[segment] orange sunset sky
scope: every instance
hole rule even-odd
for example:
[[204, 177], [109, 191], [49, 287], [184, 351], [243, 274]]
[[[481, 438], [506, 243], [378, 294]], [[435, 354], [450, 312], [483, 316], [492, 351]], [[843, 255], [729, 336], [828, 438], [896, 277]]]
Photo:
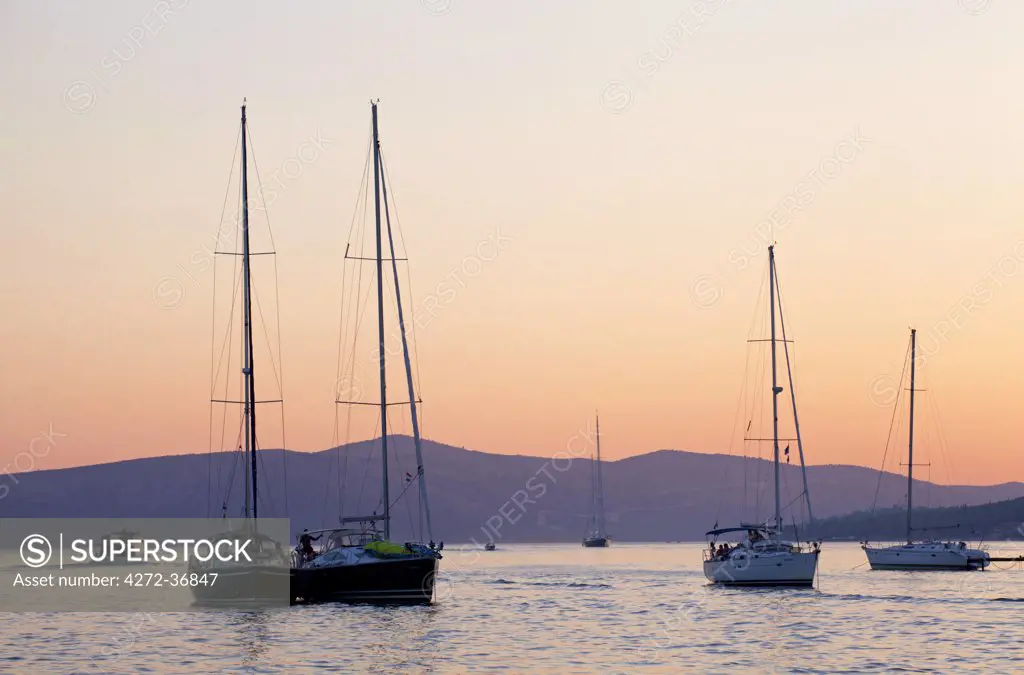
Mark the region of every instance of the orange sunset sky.
[[[1008, 0], [796, 0], [785, 3], [561, 0], [539, 4], [453, 0], [277, 3], [122, 0], [100, 4], [44, 1], [0, 4], [4, 162], [0, 169], [4, 243], [0, 248], [0, 471], [47, 469], [208, 449], [213, 282], [205, 251], [213, 246], [228, 180], [244, 96], [277, 253], [287, 446], [317, 451], [332, 444], [342, 258], [366, 152], [370, 99], [379, 97], [382, 139], [411, 266], [408, 308], [438, 307], [416, 334], [425, 437], [488, 452], [551, 456], [600, 411], [605, 454], [612, 459], [665, 448], [724, 453], [730, 444], [772, 222], [793, 353], [807, 461], [879, 466], [892, 411], [884, 393], [898, 375], [911, 324], [919, 329], [924, 379], [941, 415], [950, 465], [931, 472], [938, 482], [982, 484], [1024, 479], [1024, 415], [1020, 414], [1024, 335], [1024, 126], [1022, 5]], [[272, 300], [273, 267], [254, 262], [254, 276]], [[26, 456], [34, 439], [51, 429], [54, 445]], [[279, 445], [273, 414], [262, 444]], [[480, 246], [501, 235], [501, 249]]]

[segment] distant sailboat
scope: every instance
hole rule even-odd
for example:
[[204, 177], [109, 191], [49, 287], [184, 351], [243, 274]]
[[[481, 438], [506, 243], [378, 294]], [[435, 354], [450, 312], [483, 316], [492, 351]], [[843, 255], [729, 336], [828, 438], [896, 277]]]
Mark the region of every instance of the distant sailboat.
[[599, 416], [596, 420], [596, 460], [592, 465], [592, 491], [593, 513], [588, 524], [588, 532], [583, 539], [583, 547], [608, 547], [609, 541], [605, 527], [605, 517], [603, 497], [603, 487], [601, 454]]
[[966, 542], [934, 541], [913, 542], [912, 512], [914, 451], [915, 373], [916, 349], [916, 330], [911, 328], [910, 347], [910, 383], [907, 494], [906, 544], [886, 547], [873, 547], [866, 543], [862, 545], [872, 570], [983, 570], [989, 563], [989, 554], [982, 550], [968, 548]]
[[[776, 293], [778, 285], [775, 269], [774, 246], [769, 246], [769, 301], [772, 378], [774, 499], [774, 519], [769, 523], [741, 524], [737, 527], [717, 528], [705, 533], [709, 538], [709, 549], [704, 551], [703, 567], [706, 578], [713, 583], [740, 586], [813, 586], [820, 549], [819, 543], [803, 546], [782, 540], [783, 525], [780, 486], [780, 460], [778, 410], [778, 396], [784, 389], [777, 384], [776, 339]], [[745, 531], [748, 538], [733, 546], [723, 544], [715, 548], [719, 535]], [[785, 335], [780, 302], [778, 307]], [[795, 419], [795, 394], [792, 401]], [[798, 438], [800, 425], [796, 424]], [[787, 349], [787, 370], [789, 365]]]

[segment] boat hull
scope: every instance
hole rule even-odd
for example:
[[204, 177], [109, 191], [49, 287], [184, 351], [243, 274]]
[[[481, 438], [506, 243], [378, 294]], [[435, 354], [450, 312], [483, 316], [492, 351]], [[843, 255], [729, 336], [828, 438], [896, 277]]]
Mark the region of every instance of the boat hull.
[[609, 543], [607, 537], [593, 537], [591, 538], [584, 539], [582, 543], [583, 547], [593, 548], [594, 547], [607, 547]]
[[291, 593], [293, 602], [301, 603], [343, 602], [348, 603], [395, 604], [429, 604], [433, 601], [435, 579], [438, 568], [438, 559], [425, 557], [421, 558], [400, 558], [361, 564], [347, 564], [325, 567], [292, 568]]
[[903, 571], [964, 571], [983, 570], [988, 564], [988, 555], [981, 550], [952, 548], [940, 546], [910, 546], [876, 547], [863, 547], [872, 570]]
[[704, 565], [704, 573], [707, 579], [713, 583], [728, 586], [760, 586], [813, 587], [819, 551], [806, 552], [779, 554], [763, 554], [753, 553], [724, 560], [705, 560]]

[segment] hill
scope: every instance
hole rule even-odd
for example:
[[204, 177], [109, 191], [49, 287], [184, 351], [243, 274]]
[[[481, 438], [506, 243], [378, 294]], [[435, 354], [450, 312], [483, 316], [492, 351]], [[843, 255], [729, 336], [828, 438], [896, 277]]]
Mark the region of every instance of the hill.
[[[582, 536], [590, 509], [591, 460], [558, 453], [553, 457], [489, 454], [424, 440], [426, 474], [436, 538], [451, 542], [494, 539], [539, 542], [576, 541]], [[225, 504], [229, 515], [240, 514], [242, 495], [241, 471], [237, 452], [156, 457], [66, 469], [33, 472], [4, 477], [11, 490], [0, 502], [1, 517], [219, 517]], [[604, 464], [604, 480], [609, 535], [620, 541], [699, 540], [714, 523], [731, 524], [743, 519], [765, 518], [771, 505], [770, 462], [713, 454], [661, 450]], [[366, 441], [315, 453], [274, 450], [260, 451], [261, 516], [290, 516], [294, 530], [335, 525], [340, 512], [365, 516], [378, 504], [381, 479], [378, 443]], [[824, 518], [870, 509], [879, 473], [854, 465], [809, 466], [808, 477], [815, 517]], [[985, 504], [1024, 496], [1024, 483], [1009, 483], [993, 486], [941, 486], [917, 481], [914, 494], [923, 506], [953, 506]], [[416, 473], [411, 438], [398, 436], [389, 439], [393, 501], [402, 493], [406, 473]], [[413, 489], [393, 509], [394, 538], [408, 537], [418, 519]], [[897, 505], [904, 499], [905, 478], [894, 474], [882, 475], [879, 505]], [[783, 465], [784, 505], [799, 496], [799, 467]]]
[[[1024, 539], [1024, 499], [1019, 498], [980, 505], [914, 509], [912, 521], [914, 539], [1015, 540]], [[811, 536], [834, 540], [847, 539], [879, 541], [902, 541], [906, 536], [906, 509], [890, 508], [874, 512], [862, 511], [818, 521], [812, 531]]]

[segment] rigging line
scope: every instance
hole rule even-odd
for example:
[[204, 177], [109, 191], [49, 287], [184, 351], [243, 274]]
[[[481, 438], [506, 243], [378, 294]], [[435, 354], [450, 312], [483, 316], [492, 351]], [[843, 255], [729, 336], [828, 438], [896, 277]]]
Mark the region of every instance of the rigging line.
[[[334, 469], [335, 453], [340, 454], [336, 447], [332, 447], [330, 451], [327, 453], [328, 463], [327, 471], [325, 473], [326, 479], [324, 483], [324, 495], [321, 513], [326, 513], [330, 494], [332, 469]], [[326, 525], [321, 518], [321, 526]], [[334, 413], [337, 417], [337, 412]]]
[[[216, 256], [214, 256], [214, 271], [211, 307], [211, 354], [210, 359], [211, 365], [210, 386], [211, 392], [209, 408], [208, 447], [208, 480], [207, 503], [207, 516], [211, 516], [212, 500], [212, 489], [213, 461], [212, 457], [213, 439], [214, 405], [213, 400], [216, 389], [215, 362], [216, 354]], [[230, 191], [234, 169], [238, 152], [238, 147], [241, 136], [241, 123], [239, 123], [239, 131], [236, 135], [236, 144], [233, 150], [231, 163], [222, 206], [222, 211], [218, 223], [217, 242], [223, 226], [224, 215]]]
[[[898, 415], [896, 423], [896, 429], [894, 437], [894, 445], [899, 438], [901, 438], [902, 426], [907, 421], [905, 412], [909, 409], [909, 403], [905, 397], [901, 397], [900, 401], [904, 414]], [[904, 491], [903, 494], [903, 499], [905, 500], [907, 496], [905, 490], [906, 482], [901, 478], [898, 484], [899, 488]], [[898, 473], [903, 471], [897, 458], [896, 472]], [[895, 508], [899, 508], [897, 504]]]
[[275, 360], [271, 343], [270, 344], [269, 333], [266, 322], [255, 281], [251, 279], [250, 284], [251, 294], [256, 303], [257, 313], [262, 327], [266, 345], [268, 349], [268, 359], [270, 363], [275, 382], [279, 385], [279, 398], [283, 399], [283, 391], [281, 387], [282, 381], [277, 361]]
[[[346, 406], [345, 423], [345, 432], [343, 444], [341, 441], [338, 427], [340, 420], [338, 412], [338, 404], [335, 402], [336, 420], [335, 435], [339, 437], [338, 452], [339, 457], [338, 468], [338, 485], [339, 513], [343, 506], [345, 485], [347, 484], [347, 472], [349, 453], [348, 449], [352, 436], [352, 426], [353, 406]], [[349, 360], [351, 364], [347, 376], [343, 370], [343, 373], [339, 380], [350, 379], [355, 385], [355, 356], [357, 351], [359, 326], [362, 320], [359, 310], [359, 299], [357, 296], [354, 303], [356, 307], [355, 316], [353, 323], [353, 348]], [[367, 284], [367, 303], [372, 284]], [[347, 447], [345, 453], [341, 453], [341, 446]], [[357, 284], [362, 285], [361, 274]], [[355, 506], [359, 506], [359, 500]]]
[[289, 513], [288, 492], [289, 494], [288, 475], [287, 467], [289, 451], [287, 447], [285, 432], [285, 413], [284, 415], [285, 406], [283, 400], [280, 406], [281, 416], [282, 454], [282, 468], [284, 487], [284, 509], [283, 517], [288, 517]]
[[[359, 328], [363, 321], [364, 314], [369, 306], [369, 299], [375, 273], [373, 272], [366, 286], [366, 296], [360, 309], [360, 299], [365, 271], [360, 263], [352, 266], [352, 274], [355, 278], [356, 284], [350, 304], [355, 307], [352, 313], [352, 349], [349, 359], [349, 377], [355, 382], [356, 355], [358, 351]], [[363, 215], [362, 220], [363, 227], [357, 231], [358, 245], [361, 250], [365, 242], [367, 229], [366, 225], [369, 215], [370, 170], [372, 155], [372, 123], [371, 128], [361, 187], [362, 203], [361, 211]], [[339, 462], [339, 493], [339, 513], [343, 505], [347, 481], [349, 452], [347, 451]], [[355, 406], [347, 406], [345, 418], [345, 441], [346, 447], [352, 441], [352, 420]], [[340, 335], [339, 348], [339, 364], [341, 363], [344, 335]], [[353, 228], [357, 219], [354, 214], [352, 226]], [[341, 316], [345, 316], [343, 307]]]
[[[741, 407], [746, 389], [745, 382], [747, 374], [749, 371], [750, 349], [744, 349], [745, 354], [744, 375], [741, 384], [741, 390], [738, 396], [734, 416], [734, 422], [730, 437], [727, 456], [732, 457], [735, 443], [736, 431], [740, 421], [740, 416], [743, 411]], [[716, 508], [716, 523], [721, 513], [722, 502], [725, 496], [724, 491], [719, 493], [718, 504]], [[725, 485], [730, 468], [730, 462], [726, 462], [726, 466], [721, 480], [720, 485]], [[744, 474], [744, 490], [746, 487], [746, 464], [743, 462]], [[744, 494], [744, 509], [746, 505], [746, 497]]]
[[[729, 443], [727, 456], [731, 457], [734, 449], [736, 434], [736, 430], [739, 424], [741, 410], [745, 411], [745, 406], [743, 406], [744, 397], [746, 393], [746, 379], [749, 372], [750, 348], [744, 350], [745, 355], [744, 372], [740, 393], [737, 397], [736, 409], [734, 415], [734, 421], [732, 430], [729, 437]], [[716, 506], [716, 522], [721, 514], [721, 509], [724, 497], [720, 492], [717, 508]], [[720, 484], [724, 484], [728, 478], [730, 468], [730, 463], [726, 462], [725, 468], [723, 474]], [[746, 509], [746, 463], [743, 461], [744, 477], [744, 492], [743, 509]]]
[[[256, 300], [257, 313], [259, 317], [268, 350], [269, 360], [276, 379], [279, 385], [280, 398], [283, 399], [283, 393], [280, 388], [281, 380], [274, 359], [272, 347], [269, 338], [269, 333], [266, 328], [266, 323], [255, 282], [251, 279], [250, 283], [251, 297]], [[282, 414], [282, 446], [284, 468], [283, 472], [286, 509], [287, 511], [287, 471], [286, 446], [284, 446], [284, 422], [283, 409], [284, 405], [282, 400], [281, 404]], [[262, 457], [259, 453], [255, 453], [261, 471], [265, 477], [267, 474], [265, 464]], [[276, 513], [276, 506], [273, 501], [272, 495], [267, 495], [267, 501], [272, 511]], [[265, 480], [266, 487], [269, 493], [271, 487], [270, 482]], [[253, 439], [254, 449], [258, 443]]]
[[[350, 363], [351, 380], [355, 382], [355, 367], [357, 363], [356, 358], [359, 333], [359, 328], [368, 309], [373, 283], [367, 283], [365, 294], [360, 307], [360, 299], [357, 295], [354, 303], [356, 307], [352, 330], [353, 338], [353, 348], [351, 352]], [[378, 412], [373, 434], [368, 441], [369, 449], [366, 463], [364, 467], [364, 473], [355, 507], [359, 508], [365, 488], [369, 470], [374, 454], [374, 440], [380, 424], [380, 416]], [[343, 454], [343, 460], [339, 461], [339, 513], [342, 509], [344, 498], [343, 489], [347, 479], [348, 451]], [[345, 445], [347, 449], [351, 438], [351, 423], [354, 406], [346, 406], [346, 424]], [[362, 278], [364, 273], [361, 265], [355, 265], [358, 272], [358, 286], [362, 286]], [[370, 272], [371, 282], [376, 276], [376, 272]]]
[[908, 340], [907, 348], [902, 366], [900, 379], [897, 387], [896, 398], [893, 407], [893, 412], [884, 450], [882, 464], [876, 485], [876, 490], [870, 513], [873, 516], [876, 509], [882, 479], [884, 475], [885, 463], [887, 457], [889, 445], [892, 441], [893, 429], [901, 398], [903, 380], [904, 380], [908, 358], [910, 353], [910, 344]]
[[[331, 395], [335, 401], [339, 399], [338, 384], [345, 382], [346, 373], [343, 369], [344, 345], [346, 338], [346, 307], [350, 305], [348, 292], [354, 294], [356, 310], [351, 321], [355, 324], [353, 339], [354, 343], [358, 326], [358, 300], [362, 283], [362, 266], [357, 264], [351, 272], [343, 257], [341, 268], [342, 276], [336, 368], [337, 379]], [[344, 256], [346, 256], [351, 245], [356, 223], [361, 212], [365, 226], [367, 204], [368, 180], [372, 146], [372, 125], [368, 137], [363, 170], [351, 217]], [[337, 489], [338, 513], [343, 513], [343, 492], [344, 476], [347, 472], [348, 451], [342, 454], [342, 441], [340, 432], [341, 414], [337, 404], [334, 404], [333, 452], [330, 457], [331, 464], [336, 459], [337, 477], [335, 484]], [[346, 409], [346, 422], [345, 447], [351, 436], [351, 425], [352, 407]], [[324, 510], [326, 514], [326, 503], [328, 498], [332, 465], [328, 464]], [[349, 276], [352, 276], [355, 287], [354, 291], [348, 291], [349, 285]], [[361, 249], [362, 238], [357, 242], [357, 247]], [[353, 345], [353, 358], [356, 349]], [[350, 378], [354, 379], [354, 371]]]
[[[373, 280], [377, 277], [374, 270], [370, 275], [371, 279], [366, 285], [366, 294], [363, 300], [363, 307], [359, 308], [358, 297], [356, 301], [356, 318], [353, 330], [353, 347], [350, 358], [351, 376], [355, 381], [355, 368], [357, 364], [356, 358], [360, 325], [362, 324], [365, 312], [367, 312], [370, 302], [370, 298], [374, 287]], [[350, 443], [352, 431], [352, 418], [355, 406], [346, 406], [346, 444]], [[347, 481], [348, 453], [346, 452], [344, 459], [344, 464], [340, 467], [342, 471], [342, 478], [340, 483], [343, 488]], [[372, 442], [379, 428], [380, 420], [378, 411], [378, 418], [374, 428], [374, 434], [370, 440], [372, 451]], [[364, 472], [363, 484], [357, 506], [361, 503], [362, 490], [365, 486], [366, 476]], [[364, 272], [360, 271], [360, 284]]]
[[[207, 437], [208, 444], [207, 453], [208, 458], [207, 467], [206, 490], [206, 514], [208, 518], [212, 514], [213, 498], [213, 398], [217, 388], [216, 374], [217, 330], [217, 256], [213, 256], [214, 260], [213, 277], [213, 296], [211, 300], [210, 342], [210, 422]], [[234, 136], [234, 149], [231, 153], [231, 164], [227, 171], [227, 181], [224, 190], [224, 199], [220, 207], [220, 218], [217, 222], [217, 241], [220, 241], [220, 232], [224, 226], [224, 213], [227, 209], [227, 198], [231, 193], [231, 178], [234, 174], [234, 158], [238, 157], [239, 151], [239, 142], [242, 137], [242, 123], [239, 122], [239, 133]], [[220, 479], [218, 470], [218, 483]]]
[[[328, 462], [327, 470], [325, 473], [326, 479], [324, 483], [324, 495], [323, 504], [321, 510], [321, 514], [326, 513], [330, 493], [332, 469], [334, 469], [335, 455], [340, 453], [335, 444], [327, 454]], [[335, 410], [335, 416], [337, 419], [337, 410]], [[323, 520], [321, 520], [321, 526], [324, 525]], [[338, 430], [335, 427], [335, 436]], [[340, 462], [340, 457], [338, 461]]]
[[[760, 473], [760, 464], [751, 464], [750, 447], [746, 439], [755, 419], [758, 421], [758, 437], [762, 437], [759, 405], [762, 399], [761, 385], [764, 375], [764, 363], [762, 345], [758, 345], [752, 348], [748, 346], [748, 353], [753, 355], [754, 361], [750, 369], [745, 372], [745, 392], [744, 411], [747, 425], [741, 438], [743, 450], [744, 483], [744, 515], [751, 520], [757, 520], [757, 483]], [[750, 494], [749, 482], [755, 480], [754, 495]], [[751, 499], [755, 500], [752, 504]]]
[[[337, 372], [339, 379], [343, 376], [342, 368], [343, 348], [346, 333], [345, 308], [348, 303], [348, 296], [345, 291], [348, 285], [349, 268], [346, 264], [347, 255], [352, 243], [352, 233], [361, 212], [365, 223], [366, 196], [370, 157], [369, 141], [358, 193], [356, 198], [342, 261], [342, 278], [341, 301], [339, 309], [339, 321], [337, 363]], [[360, 266], [357, 265], [351, 276], [360, 270]], [[358, 288], [356, 293], [358, 297]]]
[[[392, 502], [390, 508], [393, 509], [403, 497], [410, 487], [415, 481], [411, 480], [406, 483], [404, 488]], [[411, 501], [406, 499], [405, 503], [407, 507], [407, 513], [409, 520], [410, 532], [415, 533], [415, 526], [412, 515]], [[397, 442], [394, 455], [399, 474], [404, 476], [403, 472], [406, 466], [402, 461], [400, 454], [397, 451]], [[392, 431], [392, 435], [394, 438], [394, 424], [389, 421], [389, 426]], [[416, 480], [420, 477], [417, 470]]]
[[[761, 385], [765, 377], [768, 363], [764, 357], [764, 343], [759, 343], [754, 347], [759, 353], [753, 376], [752, 387], [748, 391], [749, 398], [748, 430], [756, 416], [759, 425], [758, 430], [762, 429], [764, 399]], [[765, 335], [768, 316], [763, 309], [768, 274], [762, 274], [760, 283], [748, 331], [748, 339], [753, 335]], [[761, 507], [761, 499], [763, 494], [762, 473], [765, 469], [759, 461], [753, 466], [756, 486], [753, 520], [756, 520]], [[747, 446], [744, 440], [744, 505], [746, 509], [747, 495], [748, 467]], [[761, 447], [759, 442], [756, 446], [758, 452], [757, 459], [761, 460]], [[758, 432], [758, 438], [764, 435]]]
[[[356, 508], [360, 509], [370, 466], [372, 464], [376, 445], [375, 443], [378, 430], [380, 430], [380, 414], [378, 413], [373, 433], [370, 439], [366, 441], [368, 449], [366, 463], [365, 461], [363, 479], [360, 485], [360, 490], [356, 502]], [[382, 500], [378, 499], [378, 507]]]
[[[288, 492], [287, 475], [287, 448], [285, 440], [283, 391], [281, 387], [283, 380], [279, 375], [274, 359], [272, 347], [269, 338], [269, 332], [266, 327], [266, 322], [255, 283], [251, 280], [250, 284], [252, 297], [256, 300], [257, 311], [262, 327], [267, 346], [272, 369], [279, 386], [279, 392], [281, 400], [281, 417], [282, 455], [284, 487], [285, 515], [287, 514], [287, 496]], [[265, 464], [262, 457], [257, 454], [260, 468], [264, 475], [267, 475]], [[267, 499], [272, 510], [276, 512], [276, 507], [271, 497]], [[279, 311], [279, 302], [278, 305], [278, 330], [280, 330]], [[267, 489], [271, 488], [269, 481], [265, 481]]]
[[[372, 120], [371, 120], [367, 137], [366, 162], [364, 165], [363, 179], [356, 197], [357, 210], [360, 196], [366, 201], [366, 193], [369, 189], [369, 167], [372, 156], [373, 145]], [[356, 215], [354, 212], [350, 227], [346, 240], [350, 242], [355, 227], [356, 219]], [[364, 210], [364, 222], [365, 220], [365, 208]]]
[[[384, 160], [383, 152], [381, 152], [380, 159], [385, 176], [387, 185], [391, 186], [391, 205], [395, 215], [395, 220], [398, 231], [404, 257], [408, 258], [408, 250], [404, 238], [404, 232], [402, 228], [393, 186], [387, 166]], [[415, 380], [414, 391], [419, 391], [419, 385], [421, 381], [420, 361], [418, 357], [418, 340], [416, 333], [417, 322], [413, 316], [412, 327], [413, 357], [415, 365]], [[411, 267], [407, 259], [405, 265], [410, 302], [416, 297], [413, 293]], [[421, 431], [420, 435], [422, 440], [423, 417], [421, 404], [419, 413]]]
[[775, 278], [779, 312], [779, 318], [783, 341], [784, 353], [786, 360], [787, 372], [793, 415], [794, 432], [796, 437], [801, 471], [801, 493], [806, 499], [805, 507], [807, 514], [807, 520], [811, 521], [811, 513], [810, 498], [808, 493], [809, 487], [806, 480], [806, 468], [802, 444], [802, 439], [799, 433], [798, 418], [796, 405], [795, 378], [793, 374], [794, 369], [790, 356], [785, 326], [782, 294], [778, 274], [776, 269]]
[[[221, 350], [221, 357], [217, 367], [215, 380], [219, 380], [221, 368], [224, 368], [225, 378], [223, 399], [228, 401], [228, 393], [231, 381], [228, 363], [230, 362], [234, 344], [232, 339], [236, 304], [241, 294], [242, 273], [239, 268], [240, 262], [240, 256], [233, 256], [232, 267], [232, 292], [230, 296], [231, 300], [228, 313], [228, 321], [225, 327], [224, 341]], [[225, 448], [227, 415], [229, 410], [225, 406], [221, 416], [221, 432], [220, 447]], [[236, 253], [240, 243], [239, 238], [235, 237]], [[221, 475], [218, 471], [218, 490], [222, 489], [220, 482]], [[241, 202], [241, 189], [237, 200]], [[216, 272], [216, 256], [214, 256], [214, 263]]]
[[[287, 447], [285, 431], [285, 415], [283, 387], [283, 346], [281, 340], [280, 301], [278, 268], [276, 255], [274, 259], [274, 277], [278, 348], [278, 363], [280, 371], [277, 375], [280, 397], [282, 401], [280, 410], [281, 414], [281, 427], [282, 443], [284, 452], [282, 456], [284, 486], [285, 515], [288, 511], [287, 453]], [[271, 251], [277, 252], [268, 208], [262, 194], [262, 182], [260, 176], [254, 143], [252, 139], [251, 124], [247, 129], [249, 141], [249, 149], [252, 154], [252, 160], [257, 179], [258, 193], [263, 204], [263, 211], [266, 217]], [[271, 350], [271, 359], [273, 364], [273, 354]]]
[[942, 416], [939, 410], [937, 397], [934, 393], [926, 398], [933, 411], [934, 423], [937, 429], [938, 444], [947, 475], [947, 485], [952, 486], [952, 481], [951, 477], [952, 469], [952, 456], [948, 451], [948, 438], [945, 433], [942, 424]]
[[[270, 482], [267, 476], [271, 475], [266, 470], [266, 463], [261, 451], [256, 454], [262, 476], [265, 489], [259, 493], [260, 498], [264, 499], [269, 507], [268, 511], [271, 513], [279, 513], [274, 502], [272, 487]], [[257, 449], [260, 449], [257, 443]], [[283, 514], [281, 517], [285, 517]]]
[[[209, 405], [208, 442], [208, 474], [207, 497], [207, 505], [206, 514], [207, 518], [211, 518], [212, 498], [213, 456], [212, 450], [213, 442], [214, 403], [212, 402], [213, 396], [211, 395]], [[216, 387], [213, 377], [214, 363], [216, 351], [216, 335], [213, 321], [215, 317], [216, 304], [214, 300], [211, 304], [213, 316], [211, 323], [211, 394]], [[214, 299], [216, 298], [216, 275], [214, 272], [213, 288], [212, 295]]]
[[249, 151], [252, 156], [252, 162], [257, 180], [257, 193], [263, 206], [262, 210], [264, 213], [267, 221], [268, 233], [270, 240], [270, 248], [272, 252], [276, 252], [276, 248], [268, 209], [262, 194], [262, 182], [259, 173], [258, 163], [252, 137], [251, 123], [247, 123], [247, 128], [249, 144]]
[[[376, 278], [376, 271], [371, 271], [369, 283], [367, 283], [365, 294], [362, 300], [362, 306], [360, 306], [358, 297], [355, 302], [356, 308], [356, 319], [353, 328], [353, 348], [350, 354], [350, 372], [353, 380], [356, 378], [355, 369], [357, 365], [371, 378], [377, 377], [377, 375], [369, 372], [364, 365], [356, 360], [359, 332], [359, 328], [362, 323], [370, 305], [370, 300], [374, 284], [372, 283]], [[360, 284], [362, 278], [360, 274]]]
[[[768, 377], [768, 363], [771, 357], [766, 353], [768, 350], [766, 344], [760, 344], [757, 348], [762, 355], [758, 362], [759, 370], [756, 377], [755, 398], [755, 407], [752, 413], [752, 419], [758, 420], [758, 438], [764, 438], [765, 417], [768, 413], [768, 398], [764, 393], [764, 384]], [[760, 521], [759, 517], [771, 467], [770, 462], [763, 457], [764, 440], [754, 442], [757, 452], [755, 467], [755, 478], [757, 487], [754, 520]]]
[[[757, 365], [760, 357], [758, 353], [757, 357], [758, 361], [751, 365], [751, 356], [756, 353], [756, 348], [747, 343], [745, 349], [746, 358], [742, 385], [742, 410], [743, 418], [747, 423], [739, 439], [742, 450], [743, 484], [743, 498], [741, 512], [741, 520], [749, 519], [751, 507], [750, 496], [750, 464], [748, 455], [749, 449], [746, 439], [753, 423], [752, 409], [753, 389], [756, 378]], [[757, 315], [757, 304], [755, 304], [750, 325], [747, 332], [748, 337], [753, 334], [753, 320]]]
[[[761, 353], [759, 360], [759, 369], [755, 382], [755, 406], [752, 412], [752, 418], [758, 421], [758, 439], [765, 439], [765, 417], [769, 412], [768, 398], [764, 393], [764, 383], [768, 377], [768, 362], [771, 356], [766, 354], [767, 349], [765, 344], [760, 344], [757, 348]], [[757, 450], [756, 461], [754, 465], [755, 472], [756, 498], [753, 520], [759, 522], [764, 498], [768, 483], [768, 477], [771, 472], [771, 461], [764, 458], [763, 449], [766, 441], [762, 440], [752, 441]]]
[[[226, 487], [226, 492], [224, 502], [225, 507], [229, 503], [235, 475], [239, 462], [243, 457], [242, 453], [237, 450], [233, 450], [229, 453], [232, 458], [231, 469]], [[235, 447], [240, 449], [241, 447], [244, 424], [244, 419], [239, 425], [238, 433], [236, 434]]]
[[[230, 359], [225, 359], [225, 351], [233, 345], [232, 332], [235, 308], [240, 292], [242, 277], [238, 269], [239, 263], [237, 257], [232, 261], [231, 294], [231, 302], [228, 313], [228, 322], [225, 328], [224, 338], [221, 346], [219, 358], [216, 363], [216, 369], [214, 376], [215, 383], [211, 391], [211, 399], [216, 397], [216, 384], [219, 380], [222, 370]], [[217, 257], [214, 257], [214, 273], [216, 274]], [[216, 325], [212, 330], [216, 334]], [[216, 296], [213, 301], [216, 303]]]

